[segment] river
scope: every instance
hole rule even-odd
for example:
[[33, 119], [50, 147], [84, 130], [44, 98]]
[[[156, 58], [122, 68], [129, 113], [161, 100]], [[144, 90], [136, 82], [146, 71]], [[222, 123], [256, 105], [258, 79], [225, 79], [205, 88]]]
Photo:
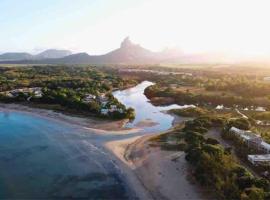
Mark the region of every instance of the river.
[[153, 82], [147, 81], [143, 81], [143, 82], [132, 88], [121, 91], [117, 91], [113, 93], [116, 98], [127, 107], [131, 107], [135, 109], [136, 115], [134, 120], [126, 125], [126, 127], [135, 128], [141, 128], [141, 131], [151, 133], [157, 132], [161, 132], [169, 129], [172, 125], [174, 117], [164, 112], [171, 109], [179, 109], [189, 107], [193, 105], [186, 105], [182, 106], [175, 104], [168, 106], [155, 106], [150, 103], [148, 98], [144, 94], [144, 90], [148, 87], [155, 84]]
[[173, 108], [181, 108], [181, 106], [173, 105], [166, 107], [157, 107], [152, 105], [148, 100], [143, 93], [145, 88], [153, 84], [153, 83], [146, 81], [132, 88], [126, 90], [113, 92], [116, 98], [128, 107], [134, 107], [136, 114], [136, 118], [125, 126], [140, 129], [138, 132], [125, 135], [111, 133], [107, 135], [97, 134], [81, 127], [44, 118], [33, 115], [15, 111], [9, 112], [0, 112], [0, 198], [32, 199], [49, 198], [69, 198], [118, 199], [125, 199], [131, 194], [131, 190], [126, 185], [123, 176], [114, 159], [106, 150], [103, 145], [106, 142], [119, 139], [123, 139], [137, 135], [163, 131], [168, 129], [172, 126], [173, 117], [161, 111]]

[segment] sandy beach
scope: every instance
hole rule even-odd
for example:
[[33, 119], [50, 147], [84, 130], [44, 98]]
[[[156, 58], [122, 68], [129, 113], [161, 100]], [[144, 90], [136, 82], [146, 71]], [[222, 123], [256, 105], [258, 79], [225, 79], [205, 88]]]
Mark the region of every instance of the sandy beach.
[[19, 112], [39, 116], [37, 117], [42, 117], [47, 119], [56, 121], [60, 123], [66, 123], [74, 125], [77, 125], [83, 128], [94, 131], [99, 131], [105, 133], [108, 131], [112, 131], [120, 133], [127, 133], [137, 131], [134, 129], [128, 128], [124, 128], [124, 126], [127, 122], [129, 120], [123, 119], [125, 120], [110, 120], [91, 117], [88, 118], [82, 117], [73, 116], [50, 110], [30, 107], [28, 106], [17, 104], [6, 104], [0, 103], [0, 111], [5, 112]]
[[206, 199], [205, 197], [207, 192], [202, 190], [189, 175], [189, 168], [188, 164], [185, 160], [184, 152], [166, 151], [160, 150], [160, 147], [152, 147], [149, 142], [152, 135], [137, 138], [127, 141], [118, 141], [107, 144], [107, 147], [113, 151], [133, 172], [140, 183], [141, 183], [148, 195], [148, 199], [169, 199], [173, 200], [192, 199]]

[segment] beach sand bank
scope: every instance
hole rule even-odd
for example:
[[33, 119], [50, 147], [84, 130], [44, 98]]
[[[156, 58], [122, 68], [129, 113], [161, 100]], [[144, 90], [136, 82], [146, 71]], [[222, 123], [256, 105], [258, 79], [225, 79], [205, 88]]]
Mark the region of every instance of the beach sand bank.
[[136, 177], [137, 180], [132, 179], [131, 181], [132, 185], [140, 183], [147, 195], [147, 199], [169, 199], [173, 200], [192, 199], [206, 199], [207, 191], [203, 191], [195, 182], [190, 174], [188, 164], [186, 161], [184, 152], [166, 151], [161, 150], [160, 148], [151, 146], [149, 140], [153, 135], [147, 135], [149, 136], [137, 137], [122, 141], [114, 141], [106, 144], [106, 147], [112, 151], [122, 162], [126, 166], [131, 170]]

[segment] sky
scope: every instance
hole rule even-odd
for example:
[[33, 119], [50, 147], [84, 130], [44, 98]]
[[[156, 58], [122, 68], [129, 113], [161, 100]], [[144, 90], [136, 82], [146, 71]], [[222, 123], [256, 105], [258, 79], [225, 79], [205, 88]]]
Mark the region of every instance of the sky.
[[48, 48], [69, 49], [75, 52], [86, 52], [92, 55], [104, 54], [118, 47], [123, 39], [127, 36], [133, 41], [150, 50], [159, 51], [167, 47], [176, 47], [187, 53], [216, 52], [229, 53], [237, 55], [259, 56], [270, 57], [270, 28], [269, 24], [270, 16], [270, 0], [264, 0], [75, 0], [29, 0], [25, 1], [19, 0], [0, 0], [0, 52], [15, 51], [24, 51], [36, 53]]

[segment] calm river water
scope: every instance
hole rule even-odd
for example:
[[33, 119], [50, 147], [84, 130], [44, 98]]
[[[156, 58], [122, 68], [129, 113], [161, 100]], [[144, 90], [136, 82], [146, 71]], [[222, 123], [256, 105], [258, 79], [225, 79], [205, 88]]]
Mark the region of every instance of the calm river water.
[[193, 105], [186, 105], [182, 106], [174, 104], [169, 106], [165, 106], [161, 107], [152, 105], [149, 100], [144, 94], [144, 90], [149, 86], [154, 85], [154, 83], [149, 81], [143, 81], [143, 82], [132, 88], [121, 91], [117, 91], [113, 93], [116, 98], [127, 107], [131, 107], [135, 109], [136, 115], [135, 119], [131, 122], [126, 125], [128, 127], [141, 127], [143, 132], [159, 132], [167, 130], [171, 127], [174, 119], [171, 115], [165, 113], [167, 110], [179, 108], [179, 109], [189, 107]]
[[[19, 112], [0, 112], [0, 199], [7, 198], [25, 199], [34, 198], [80, 198], [103, 199], [127, 199], [131, 191], [127, 188], [121, 173], [111, 156], [105, 150], [102, 145], [106, 141], [133, 136], [117, 135], [113, 134], [109, 135], [92, 134], [80, 127], [70, 125], [65, 123], [61, 123], [32, 115]], [[146, 81], [133, 88], [122, 91], [118, 91], [114, 92], [115, 97], [127, 106], [135, 109], [136, 113], [136, 117], [134, 121], [127, 124], [128, 127], [140, 127], [141, 129], [137, 134], [145, 134], [148, 132], [156, 132], [163, 131], [170, 128], [173, 120], [173, 117], [161, 111], [173, 108], [181, 108], [177, 105], [173, 105], [168, 107], [156, 107], [150, 104], [143, 93], [145, 88], [154, 83]], [[144, 121], [151, 122], [152, 126], [144, 126]]]

